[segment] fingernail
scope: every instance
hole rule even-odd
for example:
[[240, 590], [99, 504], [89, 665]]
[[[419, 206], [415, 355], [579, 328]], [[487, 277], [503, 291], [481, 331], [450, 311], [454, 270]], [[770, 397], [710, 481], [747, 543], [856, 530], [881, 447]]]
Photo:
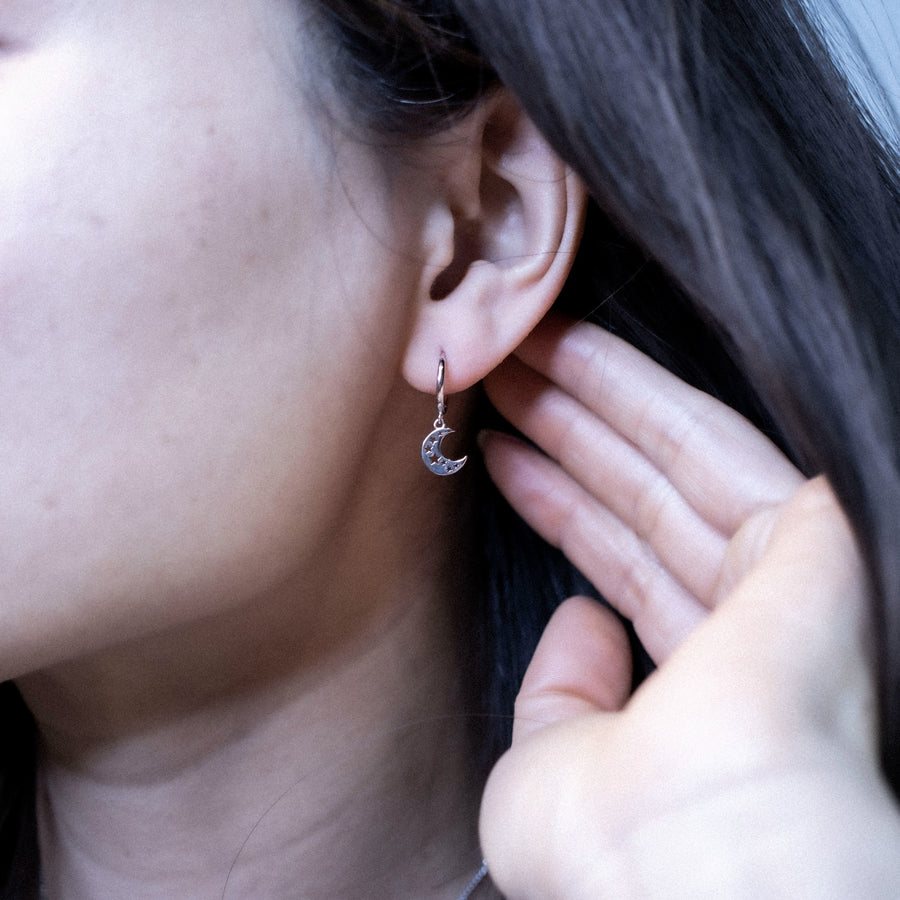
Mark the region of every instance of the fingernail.
[[481, 429], [476, 436], [476, 443], [483, 455], [484, 453], [486, 444], [488, 443], [496, 432], [490, 429]]
[[486, 445], [490, 443], [504, 443], [508, 446], [522, 446], [526, 443], [516, 436], [507, 432], [489, 428], [486, 428], [479, 431], [476, 437], [476, 442], [483, 455]]

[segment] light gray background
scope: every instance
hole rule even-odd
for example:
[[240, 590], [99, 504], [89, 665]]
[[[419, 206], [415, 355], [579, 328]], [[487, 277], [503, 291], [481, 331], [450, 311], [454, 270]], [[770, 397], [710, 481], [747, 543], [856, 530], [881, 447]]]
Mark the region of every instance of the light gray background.
[[[834, 38], [839, 54], [845, 59], [847, 71], [855, 81], [895, 143], [900, 144], [900, 0], [810, 0], [811, 7], [820, 12]], [[882, 89], [882, 96], [871, 89], [865, 68], [856, 57], [852, 49], [848, 50], [848, 42], [834, 13], [835, 8], [843, 12], [859, 39], [873, 71]]]

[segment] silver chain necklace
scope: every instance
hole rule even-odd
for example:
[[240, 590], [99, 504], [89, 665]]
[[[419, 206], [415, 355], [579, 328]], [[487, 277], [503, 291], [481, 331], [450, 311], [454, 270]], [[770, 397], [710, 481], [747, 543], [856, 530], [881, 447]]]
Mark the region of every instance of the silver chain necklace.
[[[487, 878], [487, 863], [482, 860], [481, 867], [472, 877], [472, 880], [466, 885], [465, 890], [455, 900], [469, 900], [469, 899], [484, 879]], [[37, 889], [42, 900], [47, 897], [47, 888], [42, 877]]]
[[[475, 891], [487, 876], [488, 870], [487, 863], [483, 860], [479, 869], [472, 878], [457, 900], [469, 900]], [[39, 897], [43, 900], [47, 897], [46, 885], [42, 876], [39, 882]]]
[[469, 883], [456, 900], [468, 900], [486, 877], [488, 873], [487, 863], [483, 860], [481, 866], [472, 878]]

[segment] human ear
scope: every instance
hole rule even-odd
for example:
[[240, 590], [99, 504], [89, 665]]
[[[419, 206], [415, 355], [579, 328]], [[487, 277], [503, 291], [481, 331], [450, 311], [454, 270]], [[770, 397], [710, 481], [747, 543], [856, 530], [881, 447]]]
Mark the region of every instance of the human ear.
[[586, 194], [579, 180], [556, 154], [510, 94], [499, 90], [482, 103], [435, 152], [446, 172], [427, 219], [428, 257], [423, 272], [414, 320], [403, 361], [403, 377], [418, 390], [433, 392], [437, 363], [441, 355], [447, 359], [446, 386], [448, 392], [463, 390], [483, 378], [523, 340], [555, 301], [570, 270], [582, 231]]

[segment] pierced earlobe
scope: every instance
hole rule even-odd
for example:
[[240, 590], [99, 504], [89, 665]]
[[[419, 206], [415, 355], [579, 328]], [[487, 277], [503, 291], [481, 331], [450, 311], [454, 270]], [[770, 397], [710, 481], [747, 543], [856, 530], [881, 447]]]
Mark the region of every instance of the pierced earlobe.
[[433, 424], [433, 429], [425, 439], [422, 445], [421, 455], [424, 463], [429, 470], [438, 475], [444, 476], [456, 473], [464, 466], [467, 460], [467, 456], [454, 460], [447, 459], [442, 452], [441, 444], [444, 437], [453, 433], [453, 429], [445, 426], [443, 417], [447, 408], [444, 397], [444, 383], [446, 364], [443, 354], [439, 360], [437, 373], [436, 394], [438, 415]]

